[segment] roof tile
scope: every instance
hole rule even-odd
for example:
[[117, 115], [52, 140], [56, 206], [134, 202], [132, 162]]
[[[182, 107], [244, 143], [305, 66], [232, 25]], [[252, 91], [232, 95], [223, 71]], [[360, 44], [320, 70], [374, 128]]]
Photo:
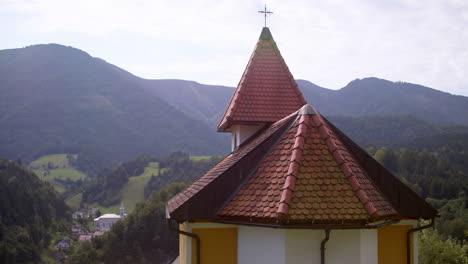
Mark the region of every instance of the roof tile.
[[[273, 38], [260, 38], [249, 61], [239, 84], [233, 95], [229, 104], [218, 126], [218, 131], [226, 131], [232, 124], [249, 122], [272, 123], [294, 112], [306, 103], [306, 102], [286, 64], [280, 53], [278, 48]], [[262, 29], [269, 32], [268, 28]]]
[[[256, 172], [252, 175], [239, 192], [219, 213], [219, 217], [230, 217], [229, 212], [235, 209], [238, 217], [280, 219], [287, 218], [291, 220], [312, 221], [366, 221], [371, 220], [378, 216], [385, 217], [397, 214], [394, 209], [370, 181], [365, 181], [366, 177], [358, 164], [319, 115], [303, 115], [295, 122], [260, 165]], [[269, 201], [276, 201], [276, 204], [270, 202], [267, 206], [257, 203], [252, 204], [246, 208], [241, 202], [245, 195], [260, 196], [266, 189]], [[262, 192], [247, 193], [243, 190], [255, 190], [259, 187]], [[268, 173], [269, 168], [273, 168], [274, 174]], [[375, 205], [379, 205], [378, 210]]]

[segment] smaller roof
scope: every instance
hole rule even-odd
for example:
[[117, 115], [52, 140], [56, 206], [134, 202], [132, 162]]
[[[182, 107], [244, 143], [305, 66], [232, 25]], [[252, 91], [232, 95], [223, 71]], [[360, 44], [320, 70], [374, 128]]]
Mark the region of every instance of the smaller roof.
[[92, 236], [90, 235], [80, 235], [78, 241], [82, 242], [85, 241], [90, 241], [92, 240]]
[[268, 28], [264, 27], [251, 58], [224, 114], [218, 125], [218, 130], [223, 132], [228, 131], [230, 126], [236, 124], [269, 123], [275, 122], [296, 111], [306, 103], [306, 101], [280, 53], [280, 52]]
[[105, 214], [99, 217], [94, 219], [94, 220], [105, 219], [116, 219], [114, 218], [120, 219], [121, 217], [120, 215], [112, 214]]
[[93, 234], [93, 236], [100, 236], [104, 234], [106, 232], [100, 231], [95, 231]]

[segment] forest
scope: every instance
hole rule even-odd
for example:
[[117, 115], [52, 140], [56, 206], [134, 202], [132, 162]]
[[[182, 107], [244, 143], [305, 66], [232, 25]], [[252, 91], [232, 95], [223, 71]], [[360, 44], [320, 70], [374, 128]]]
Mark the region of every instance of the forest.
[[49, 184], [40, 180], [34, 173], [22, 167], [19, 163], [3, 159], [0, 160], [0, 262], [5, 264], [12, 263], [38, 263], [48, 259], [49, 247], [59, 235], [67, 235], [71, 226], [71, 211], [62, 199]]
[[467, 195], [468, 187], [468, 151], [460, 146], [454, 145], [450, 147], [446, 145], [432, 152], [425, 150], [420, 152], [408, 149], [401, 149], [379, 148], [372, 147], [368, 148], [368, 152], [373, 155], [375, 159], [382, 163], [385, 167], [391, 171], [416, 192], [423, 197], [432, 205], [439, 210], [440, 217], [436, 219], [436, 228], [444, 238], [452, 237], [464, 243], [467, 239], [466, 229], [468, 231], [468, 199]]
[[[368, 147], [368, 152], [439, 210], [441, 217], [436, 219], [436, 231], [426, 230], [420, 235], [420, 259], [422, 264], [443, 263], [466, 263], [466, 256], [468, 251], [466, 231], [468, 229], [467, 188], [468, 168], [466, 161], [467, 150], [462, 147], [445, 146], [433, 151], [419, 151], [407, 149], [399, 149]], [[114, 226], [108, 234], [87, 244], [83, 244], [75, 250], [70, 263], [104, 263], [122, 260], [126, 263], [151, 263], [151, 259], [161, 262], [166, 261], [177, 254], [177, 236], [168, 232], [167, 225], [165, 221], [165, 202], [185, 186], [195, 180], [207, 170], [220, 160], [216, 157], [200, 162], [193, 162], [187, 153], [177, 152], [163, 158], [157, 159], [162, 167], [166, 168], [165, 172], [152, 178], [145, 191], [149, 198], [138, 206], [129, 218]], [[117, 247], [121, 250], [112, 250]], [[163, 240], [167, 242], [161, 244]]]

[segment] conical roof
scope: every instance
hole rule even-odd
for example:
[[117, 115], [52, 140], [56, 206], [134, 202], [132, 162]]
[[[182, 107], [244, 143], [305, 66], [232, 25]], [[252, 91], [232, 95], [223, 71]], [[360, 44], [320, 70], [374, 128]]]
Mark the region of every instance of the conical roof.
[[303, 108], [273, 124], [248, 141], [235, 152], [227, 157], [187, 189], [168, 202], [168, 213], [171, 218], [182, 220], [244, 221], [249, 224], [258, 223], [273, 223], [277, 225], [332, 224], [363, 225], [380, 220], [430, 218], [436, 215], [437, 211], [395, 177], [318, 113], [313, 107], [306, 104]]
[[223, 116], [218, 125], [218, 131], [227, 131], [231, 125], [238, 124], [244, 124], [273, 123], [297, 110], [305, 104], [306, 102], [286, 64], [268, 28], [264, 27], [256, 46], [239, 83]]

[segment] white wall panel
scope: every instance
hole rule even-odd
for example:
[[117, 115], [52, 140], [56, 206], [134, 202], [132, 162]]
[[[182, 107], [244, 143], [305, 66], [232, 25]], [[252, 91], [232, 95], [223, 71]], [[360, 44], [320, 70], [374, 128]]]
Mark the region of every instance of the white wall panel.
[[241, 264], [285, 264], [285, 230], [257, 227], [239, 226], [238, 231], [238, 263]]

